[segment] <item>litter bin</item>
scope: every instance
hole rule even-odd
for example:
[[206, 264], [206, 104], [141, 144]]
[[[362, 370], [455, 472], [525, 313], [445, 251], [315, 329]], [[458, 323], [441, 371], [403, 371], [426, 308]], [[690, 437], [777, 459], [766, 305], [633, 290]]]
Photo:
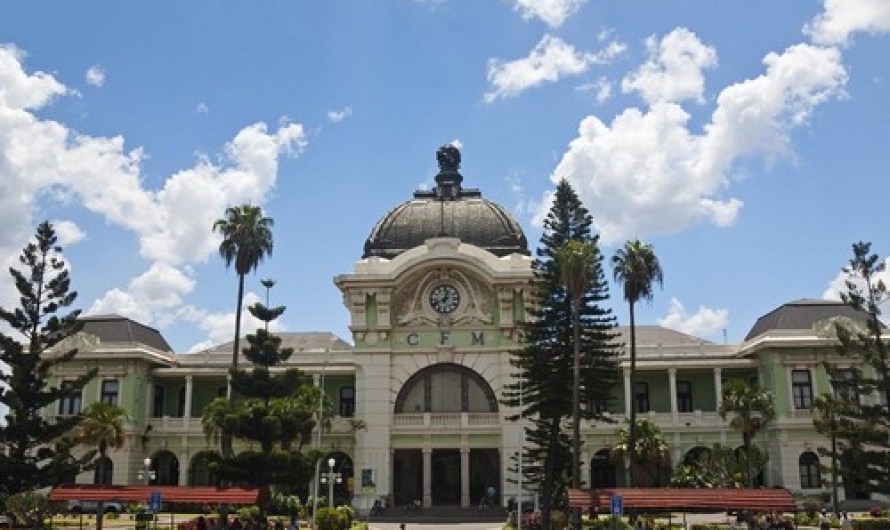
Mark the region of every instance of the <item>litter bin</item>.
[[138, 511], [135, 515], [135, 530], [148, 530], [150, 523], [154, 518], [154, 514], [150, 512], [142, 511]]

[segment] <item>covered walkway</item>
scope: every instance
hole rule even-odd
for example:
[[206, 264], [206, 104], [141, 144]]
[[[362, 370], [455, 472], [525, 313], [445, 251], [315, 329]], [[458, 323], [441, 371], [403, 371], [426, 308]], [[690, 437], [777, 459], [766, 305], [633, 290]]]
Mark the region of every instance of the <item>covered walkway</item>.
[[50, 495], [50, 499], [56, 501], [68, 500], [91, 501], [148, 502], [152, 493], [160, 493], [162, 502], [169, 503], [241, 504], [256, 504], [268, 497], [268, 491], [264, 489], [254, 488], [199, 486], [164, 486], [138, 485], [124, 486], [66, 485], [54, 488]]
[[610, 512], [612, 497], [616, 495], [622, 497], [624, 511], [734, 511], [749, 510], [787, 512], [793, 512], [798, 509], [790, 490], [775, 488], [750, 489], [744, 488], [732, 489], [728, 488], [610, 488], [593, 490], [577, 489], [569, 489], [569, 506], [587, 509], [595, 509], [601, 513]]

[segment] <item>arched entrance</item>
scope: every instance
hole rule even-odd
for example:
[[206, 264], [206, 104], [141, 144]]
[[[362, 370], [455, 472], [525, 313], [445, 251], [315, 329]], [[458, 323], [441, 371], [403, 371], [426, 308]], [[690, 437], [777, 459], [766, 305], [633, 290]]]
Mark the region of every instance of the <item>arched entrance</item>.
[[192, 486], [217, 486], [220, 482], [218, 476], [209, 469], [209, 464], [217, 454], [211, 451], [203, 451], [198, 453], [193, 457], [189, 468], [188, 477], [188, 484]]
[[601, 449], [595, 453], [592, 459], [590, 468], [591, 472], [591, 484], [593, 488], [613, 488], [618, 486], [617, 481], [617, 475], [616, 466], [612, 461], [610, 449]]
[[170, 451], [165, 450], [157, 453], [152, 459], [151, 468], [155, 473], [155, 477], [150, 484], [159, 485], [179, 485], [179, 470], [180, 470], [178, 458]]
[[[487, 381], [473, 370], [455, 363], [439, 363], [420, 370], [407, 380], [396, 398], [395, 414], [429, 414], [431, 424], [443, 424], [442, 433], [431, 433], [435, 447], [403, 448], [392, 452], [393, 502], [403, 506], [418, 500], [426, 506], [457, 505], [469, 506], [480, 500], [488, 487], [500, 488], [500, 454], [498, 446], [476, 446], [471, 442], [469, 447], [460, 441], [459, 428], [473, 413], [495, 413], [499, 410], [496, 396]], [[429, 470], [430, 476], [424, 477], [424, 470]]]
[[[333, 495], [336, 506], [349, 503], [354, 493], [354, 471], [353, 462], [350, 456], [342, 452], [337, 451], [329, 454], [322, 462], [322, 473], [330, 473], [328, 462], [332, 457], [334, 460], [333, 472], [340, 474], [340, 481], [333, 481]], [[329, 491], [329, 484], [324, 483], [321, 490], [322, 494], [327, 495]]]

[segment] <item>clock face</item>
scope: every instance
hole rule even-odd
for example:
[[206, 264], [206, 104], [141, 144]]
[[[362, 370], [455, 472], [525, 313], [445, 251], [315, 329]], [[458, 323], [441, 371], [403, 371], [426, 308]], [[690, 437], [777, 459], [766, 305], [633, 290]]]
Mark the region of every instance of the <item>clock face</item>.
[[456, 310], [460, 302], [460, 295], [458, 291], [453, 285], [447, 284], [440, 284], [433, 289], [430, 293], [430, 305], [437, 313], [447, 314]]

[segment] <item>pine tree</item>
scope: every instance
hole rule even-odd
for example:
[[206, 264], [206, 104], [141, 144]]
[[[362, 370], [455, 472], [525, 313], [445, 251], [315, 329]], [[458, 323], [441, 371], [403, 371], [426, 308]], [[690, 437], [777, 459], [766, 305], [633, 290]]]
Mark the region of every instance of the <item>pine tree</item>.
[[[216, 411], [220, 418], [204, 417], [214, 435], [226, 435], [257, 444], [260, 450], [241, 451], [237, 456], [225, 456], [216, 464], [220, 478], [229, 483], [258, 486], [306, 484], [310, 482], [311, 466], [307, 458], [300, 451], [316, 425], [315, 413], [317, 408], [319, 390], [314, 387], [310, 376], [296, 368], [272, 372], [293, 354], [293, 348], [281, 348], [281, 338], [269, 332], [266, 325], [245, 337], [249, 345], [242, 350], [245, 358], [253, 364], [251, 369], [230, 369], [233, 400], [230, 404], [225, 403], [225, 398], [218, 398], [207, 412]], [[285, 307], [270, 308], [258, 303], [248, 308], [252, 315], [267, 324], [284, 313]]]
[[83, 388], [96, 374], [95, 370], [65, 381], [64, 385], [50, 386], [48, 382], [49, 374], [58, 370], [58, 366], [72, 361], [78, 352], [75, 348], [62, 351], [61, 342], [77, 333], [82, 325], [76, 320], [80, 312], [76, 310], [61, 316], [55, 314], [73, 304], [77, 293], [70, 290], [70, 279], [52, 224], [44, 222], [37, 227], [35, 240], [23, 248], [19, 261], [26, 268], [25, 272], [10, 267], [10, 273], [20, 296], [20, 306], [14, 309], [0, 308], [0, 319], [24, 337], [24, 343], [0, 332], [0, 361], [8, 366], [8, 371], [0, 372], [0, 402], [8, 407], [5, 424], [0, 429], [0, 436], [7, 450], [0, 454], [0, 498], [3, 502], [10, 495], [71, 481], [92, 459], [92, 452], [77, 459], [70, 454], [76, 442], [71, 435], [82, 421], [79, 413], [44, 418], [43, 412], [61, 399], [80, 394]]
[[864, 326], [849, 321], [837, 320], [834, 327], [838, 341], [837, 353], [843, 358], [843, 362], [830, 361], [825, 364], [834, 392], [817, 397], [815, 404], [818, 413], [814, 422], [818, 430], [833, 440], [833, 450], [821, 449], [820, 453], [831, 458], [835, 465], [832, 471], [841, 468], [848, 494], [890, 494], [890, 409], [890, 363], [884, 325], [881, 321], [881, 306], [890, 299], [886, 286], [879, 278], [885, 269], [885, 262], [871, 252], [871, 243], [858, 242], [853, 245], [853, 257], [843, 270], [848, 276], [846, 283], [847, 292], [841, 294], [842, 302], [863, 313]]
[[573, 410], [572, 392], [566, 392], [567, 381], [573, 381], [573, 317], [571, 296], [562, 280], [556, 258], [560, 250], [572, 240], [592, 246], [591, 266], [588, 287], [580, 306], [580, 389], [581, 414], [584, 419], [605, 421], [604, 411], [612, 386], [616, 384], [619, 348], [617, 342], [616, 319], [603, 304], [608, 300], [608, 287], [602, 267], [603, 258], [598, 246], [598, 236], [591, 234], [592, 218], [568, 183], [562, 180], [557, 186], [553, 204], [544, 223], [544, 230], [533, 266], [535, 280], [530, 321], [523, 326], [523, 346], [510, 361], [515, 370], [513, 383], [506, 385], [502, 402], [507, 406], [519, 407], [521, 391], [523, 405], [522, 416], [530, 419], [531, 427], [526, 427], [528, 448], [524, 452], [523, 473], [528, 480], [542, 484], [542, 515], [545, 528], [549, 528], [550, 511], [556, 505], [564, 503], [564, 488], [571, 475], [571, 445], [566, 422], [571, 419]]

